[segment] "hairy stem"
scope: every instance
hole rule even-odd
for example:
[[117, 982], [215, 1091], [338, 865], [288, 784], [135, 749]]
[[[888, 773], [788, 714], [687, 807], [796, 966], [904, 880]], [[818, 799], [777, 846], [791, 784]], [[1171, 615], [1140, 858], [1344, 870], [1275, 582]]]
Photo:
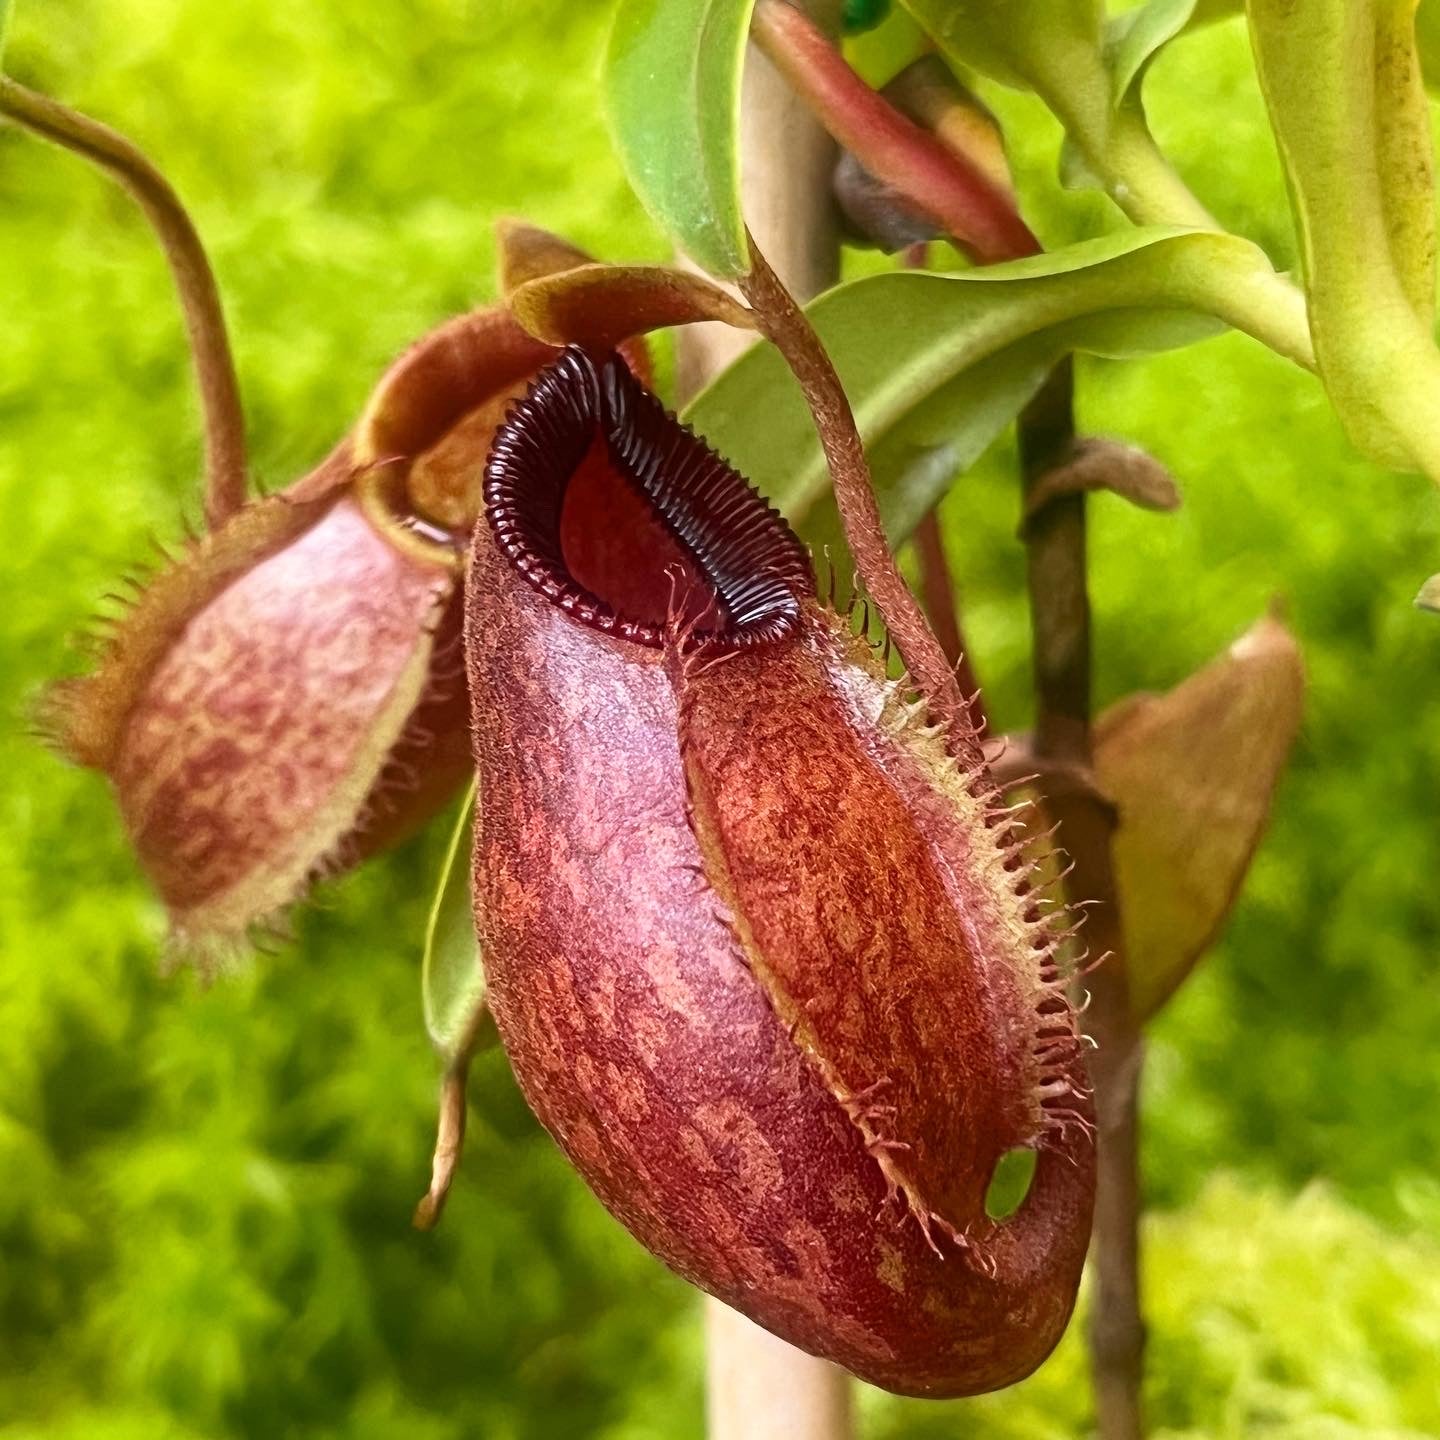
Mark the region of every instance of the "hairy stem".
[[901, 575], [884, 532], [869, 467], [848, 400], [835, 368], [800, 306], [783, 285], [751, 239], [751, 271], [741, 281], [742, 292], [760, 317], [762, 327], [785, 359], [805, 395], [829, 466], [838, 508], [855, 565], [917, 689], [924, 695], [936, 719], [946, 726], [952, 751], [971, 764], [981, 763], [981, 751], [959, 683], [942, 646], [932, 632], [921, 607]]
[[[1096, 1045], [1089, 1069], [1096, 1091], [1099, 1139], [1094, 1248], [1096, 1282], [1089, 1337], [1101, 1440], [1137, 1440], [1143, 1433], [1141, 1398], [1144, 1334], [1139, 1291], [1138, 1089], [1141, 1064], [1140, 1035], [1129, 1006], [1120, 915], [1110, 845], [1114, 814], [1089, 787], [1064, 787], [1045, 801], [1074, 868], [1067, 889], [1070, 899], [1087, 907], [1089, 953], [1105, 959], [1088, 977], [1091, 999], [1084, 1022]], [[1088, 772], [1091, 761], [1091, 630], [1087, 575], [1086, 496], [1079, 492], [1051, 499], [1038, 510], [1026, 533], [1027, 578], [1032, 622], [1036, 717], [1034, 747], [1038, 759]], [[1069, 453], [1074, 437], [1072, 362], [1060, 364], [1021, 415], [1019, 433], [1023, 480], [1028, 492]]]
[[243, 411], [218, 290], [200, 238], [173, 187], [134, 144], [110, 128], [0, 75], [0, 114], [58, 145], [80, 154], [113, 176], [136, 200], [155, 231], [171, 269], [185, 319], [200, 392], [206, 443], [206, 520], [212, 528], [240, 508], [246, 496], [246, 458]]

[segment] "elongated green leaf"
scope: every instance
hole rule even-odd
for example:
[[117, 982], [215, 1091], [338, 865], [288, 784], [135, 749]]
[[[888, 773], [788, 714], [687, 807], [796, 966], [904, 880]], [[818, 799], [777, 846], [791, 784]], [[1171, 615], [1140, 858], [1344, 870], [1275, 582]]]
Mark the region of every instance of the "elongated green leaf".
[[740, 198], [737, 136], [741, 72], [753, 0], [620, 0], [606, 58], [605, 89], [619, 153], [635, 190], [649, 211], [686, 253], [715, 276], [736, 277], [749, 268]]
[[447, 1060], [452, 1060], [474, 1042], [483, 1018], [485, 987], [472, 909], [471, 858], [475, 793], [473, 783], [460, 811], [431, 910], [427, 928], [422, 975], [422, 999], [426, 1026], [432, 1041]]
[[1105, 49], [1110, 66], [1113, 105], [1122, 103], [1158, 51], [1189, 24], [1196, 8], [1196, 0], [1148, 0], [1145, 4], [1114, 17], [1107, 23]]
[[1384, 464], [1420, 467], [1440, 482], [1440, 417], [1434, 401], [1440, 390], [1440, 363], [1428, 321], [1416, 313], [1416, 298], [1427, 296], [1434, 280], [1414, 278], [1417, 263], [1428, 271], [1433, 198], [1427, 121], [1414, 104], [1416, 81], [1410, 58], [1398, 65], [1395, 46], [1410, 43], [1382, 25], [1377, 6], [1352, 0], [1252, 0], [1248, 7], [1257, 68], [1287, 176], [1301, 241], [1312, 331], [1319, 372], [1352, 441]]
[[1377, 168], [1392, 256], [1400, 284], [1423, 326], [1433, 328], [1435, 313], [1436, 236], [1434, 167], [1428, 102], [1417, 43], [1415, 0], [1385, 0], [1376, 7], [1375, 100]]
[[[1234, 237], [1195, 231], [1154, 229], [1130, 231], [1023, 261], [951, 274], [893, 272], [844, 284], [811, 304], [808, 313], [835, 361], [872, 459], [882, 510], [895, 538], [901, 538], [966, 465], [1005, 427], [1059, 356], [1076, 349], [1123, 357], [1182, 345], [1214, 333], [1221, 322], [1247, 325], [1245, 290], [1273, 273], [1258, 249]], [[835, 534], [827, 474], [808, 411], [776, 352], [766, 344], [750, 350], [694, 401], [685, 417], [818, 543]]]
[[1440, 82], [1440, 0], [1421, 0], [1415, 19], [1417, 47], [1426, 84], [1433, 90]]
[[0, 63], [3, 63], [5, 47], [11, 11], [10, 0], [0, 0]]

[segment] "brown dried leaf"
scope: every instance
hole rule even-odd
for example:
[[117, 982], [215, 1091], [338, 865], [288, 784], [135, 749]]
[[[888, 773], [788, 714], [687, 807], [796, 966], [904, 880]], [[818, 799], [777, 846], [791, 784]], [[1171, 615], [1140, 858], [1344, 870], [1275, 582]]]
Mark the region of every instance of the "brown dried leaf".
[[1296, 640], [1279, 619], [1267, 615], [1250, 628], [1229, 650], [1166, 694], [1130, 697], [1099, 718], [1095, 735], [1095, 769], [1100, 786], [1118, 805], [1120, 823], [1114, 837], [1114, 860], [1122, 910], [1131, 1003], [1138, 1022], [1145, 1022], [1169, 999], [1219, 933], [1230, 913], [1268, 817], [1272, 797], [1301, 721], [1304, 681], [1303, 663]]
[[755, 317], [746, 306], [708, 279], [693, 272], [657, 266], [613, 266], [589, 264], [520, 284], [510, 296], [511, 311], [522, 326], [538, 339], [555, 346], [576, 343], [608, 347], [651, 330], [695, 322], [717, 320], [742, 329], [756, 329]]
[[1044, 506], [1061, 496], [1105, 489], [1144, 509], [1168, 512], [1178, 508], [1182, 499], [1170, 471], [1148, 453], [1136, 447], [1103, 437], [1087, 437], [1076, 440], [1067, 459], [1043, 474], [1027, 494], [1021, 525], [1022, 536]]

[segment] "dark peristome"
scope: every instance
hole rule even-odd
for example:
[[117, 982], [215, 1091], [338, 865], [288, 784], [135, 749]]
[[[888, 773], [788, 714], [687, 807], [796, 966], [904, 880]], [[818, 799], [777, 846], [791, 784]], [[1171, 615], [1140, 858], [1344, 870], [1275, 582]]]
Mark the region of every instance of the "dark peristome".
[[[675, 618], [673, 605], [665, 616], [628, 614], [580, 581], [562, 540], [567, 493], [580, 470], [599, 453], [608, 462], [612, 483], [628, 487], [692, 567], [705, 594], [703, 612], [693, 612], [695, 640], [729, 648], [773, 641], [793, 633], [799, 623], [799, 598], [815, 593], [808, 553], [783, 519], [748, 482], [664, 409], [614, 353], [598, 360], [581, 347], [571, 347], [541, 373], [499, 429], [486, 469], [484, 499], [486, 516], [500, 549], [535, 588], [587, 625], [638, 643], [661, 647]], [[662, 548], [657, 546], [655, 582], [667, 582]]]

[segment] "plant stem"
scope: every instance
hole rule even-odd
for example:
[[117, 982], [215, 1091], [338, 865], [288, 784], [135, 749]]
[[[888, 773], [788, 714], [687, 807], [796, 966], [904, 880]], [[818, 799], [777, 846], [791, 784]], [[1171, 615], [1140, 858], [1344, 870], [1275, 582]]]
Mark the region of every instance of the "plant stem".
[[1093, 1235], [1095, 1285], [1088, 1331], [1098, 1433], [1102, 1440], [1141, 1440], [1145, 1433], [1143, 1402], [1144, 1355], [1146, 1336], [1140, 1293], [1140, 1251], [1139, 1220], [1142, 1210], [1139, 1158], [1139, 1096], [1144, 1056], [1143, 1041], [1137, 1032], [1116, 1063], [1094, 1066], [1099, 1133], [1097, 1185]]
[[801, 387], [810, 408], [832, 478], [835, 497], [851, 553], [863, 582], [908, 670], [916, 689], [923, 695], [935, 719], [945, 725], [952, 753], [972, 764], [982, 763], [981, 747], [969, 719], [969, 710], [950, 662], [930, 628], [922, 608], [901, 575], [885, 535], [868, 464], [848, 400], [834, 366], [797, 301], [783, 285], [751, 239], [751, 271], [740, 282], [767, 335], [781, 353]]
[[952, 666], [957, 666], [965, 660], [965, 651], [954, 592], [954, 581], [945, 549], [936, 509], [932, 508], [919, 522], [912, 537], [920, 573], [920, 587], [923, 603], [936, 637]]
[[[807, 299], [837, 282], [839, 266], [838, 229], [829, 190], [835, 158], [834, 145], [785, 80], [752, 43], [743, 82], [740, 136], [744, 209], [750, 226], [792, 288]], [[850, 1378], [841, 1368], [794, 1348], [715, 1299], [705, 1299], [708, 1433], [716, 1440], [851, 1440]], [[677, 340], [677, 389], [682, 400], [702, 388], [757, 338], [719, 323], [683, 326]], [[807, 10], [832, 33], [839, 29], [841, 0], [807, 0]]]
[[932, 508], [917, 525], [913, 538], [920, 574], [920, 587], [925, 609], [936, 637], [946, 655], [965, 700], [969, 723], [977, 733], [984, 734], [988, 727], [988, 717], [969, 649], [965, 640], [955, 583], [946, 552], [937, 508]]
[[[1091, 1000], [1084, 1022], [1097, 1047], [1090, 1064], [1099, 1125], [1097, 1197], [1093, 1238], [1096, 1282], [1089, 1334], [1099, 1430], [1103, 1440], [1136, 1440], [1144, 1433], [1141, 1405], [1144, 1335], [1139, 1290], [1138, 1092], [1142, 1055], [1139, 1029], [1132, 1017], [1124, 961], [1121, 922], [1110, 847], [1113, 812], [1087, 787], [1065, 787], [1045, 801], [1074, 868], [1067, 888], [1071, 901], [1087, 906], [1089, 953], [1107, 958], [1088, 977]], [[1054, 498], [1037, 511], [1026, 533], [1027, 580], [1032, 622], [1036, 715], [1034, 749], [1039, 758], [1087, 771], [1091, 762], [1091, 631], [1087, 576], [1086, 496], [1080, 492]], [[1020, 417], [1019, 436], [1024, 485], [1033, 490], [1050, 467], [1064, 460], [1074, 439], [1072, 361], [1059, 365]]]
[[44, 138], [82, 155], [113, 176], [136, 200], [154, 229], [171, 269], [186, 324], [200, 391], [206, 442], [206, 521], [213, 528], [242, 506], [246, 495], [246, 456], [243, 412], [218, 290], [200, 238], [172, 185], [133, 143], [110, 128], [0, 75], [0, 113]]

